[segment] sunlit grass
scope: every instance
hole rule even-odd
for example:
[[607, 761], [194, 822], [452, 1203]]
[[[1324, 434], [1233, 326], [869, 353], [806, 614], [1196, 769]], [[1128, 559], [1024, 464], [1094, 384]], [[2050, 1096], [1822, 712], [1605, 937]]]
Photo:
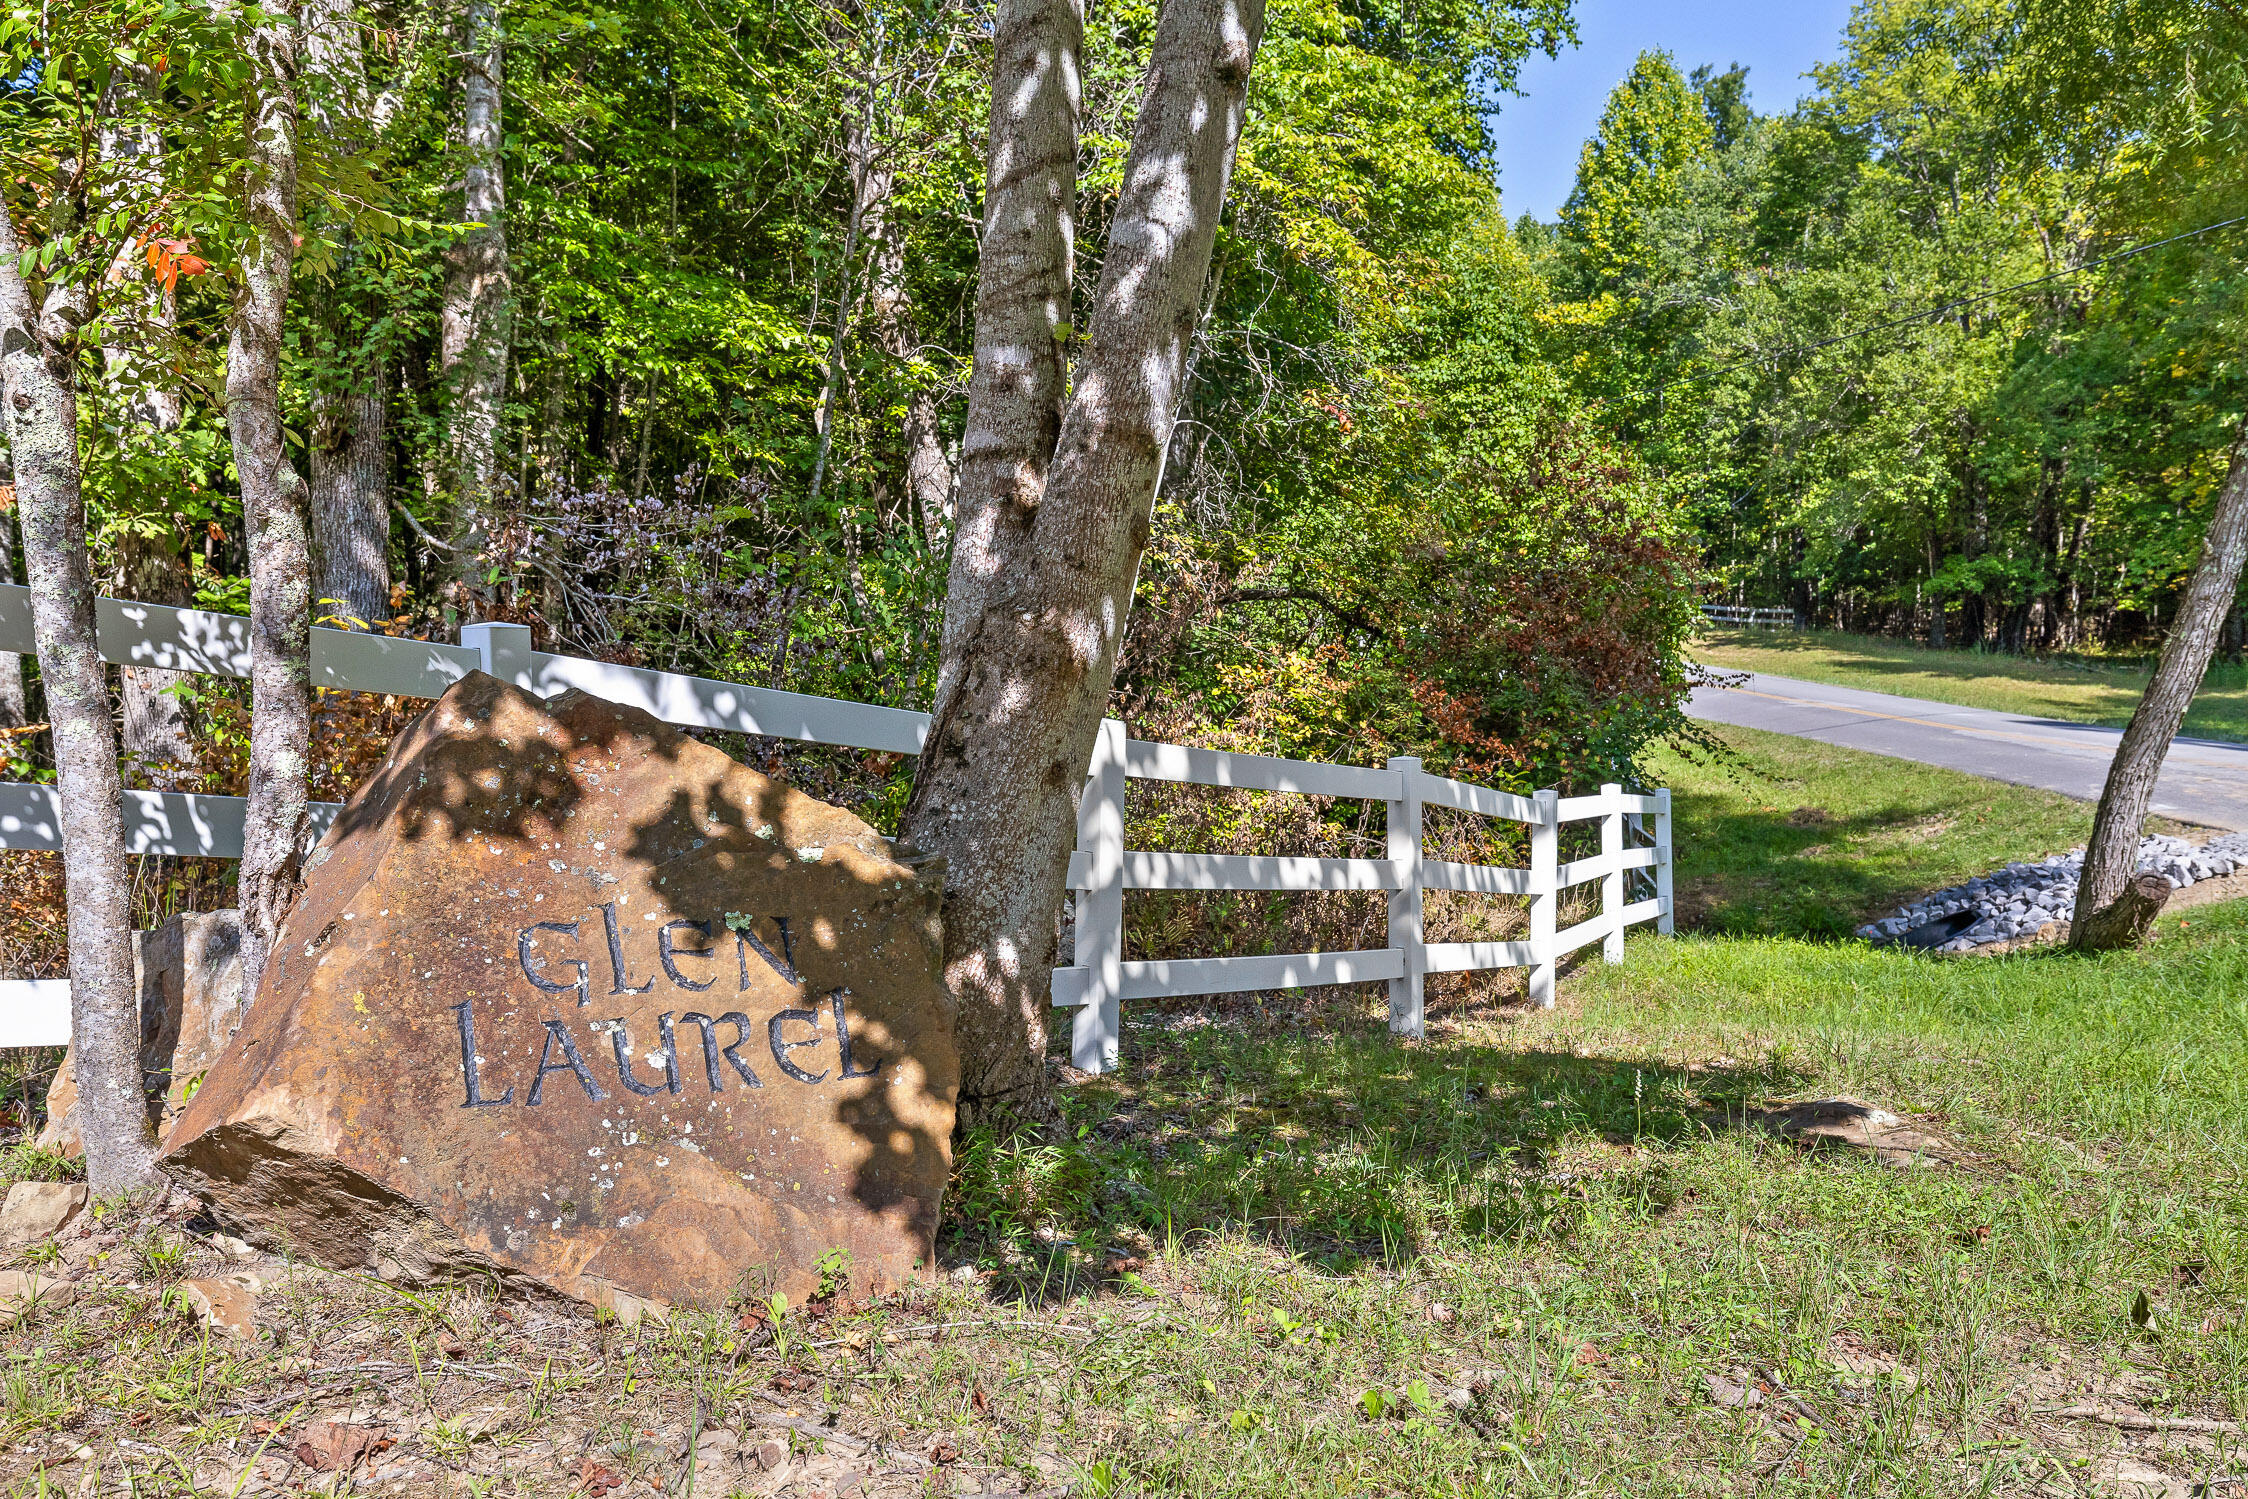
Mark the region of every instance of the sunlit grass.
[[1690, 927], [1729, 932], [1841, 936], [1926, 890], [1948, 886], [2013, 860], [2042, 858], [2082, 844], [2089, 834], [2092, 806], [2053, 793], [1759, 730], [1710, 724], [1721, 753], [1659, 748], [1646, 765], [1650, 782], [1673, 787], [1677, 884], [1682, 920]]

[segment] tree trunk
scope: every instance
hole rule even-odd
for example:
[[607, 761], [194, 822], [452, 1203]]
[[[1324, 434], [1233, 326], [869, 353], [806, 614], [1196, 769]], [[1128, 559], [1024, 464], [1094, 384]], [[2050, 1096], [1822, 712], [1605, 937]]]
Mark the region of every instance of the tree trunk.
[[[844, 348], [854, 307], [853, 283], [860, 240], [871, 199], [885, 202], [893, 186], [891, 171], [881, 157], [873, 137], [874, 77], [881, 69], [879, 46], [862, 87], [862, 103], [845, 124], [845, 153], [853, 186], [843, 250], [838, 267], [838, 284], [830, 346], [824, 368], [822, 388], [813, 414], [817, 439], [815, 463], [806, 505], [816, 516], [832, 447], [836, 400], [844, 380]], [[849, 549], [849, 519], [839, 518]], [[848, 556], [856, 589], [856, 554]], [[643, 477], [645, 472], [645, 447], [642, 458]]]
[[[0, 729], [17, 729], [28, 723], [22, 656], [16, 652], [0, 650]], [[0, 485], [9, 489], [10, 501], [0, 512], [0, 583], [12, 583], [15, 578], [14, 555], [14, 533], [18, 504], [15, 499], [13, 472], [7, 455], [0, 455]], [[27, 754], [29, 746], [17, 745], [17, 754]]]
[[968, 635], [982, 615], [985, 591], [1022, 544], [1041, 499], [1060, 430], [1066, 385], [1065, 354], [1073, 318], [1074, 219], [1084, 13], [1081, 0], [999, 0], [995, 22], [994, 83], [987, 152], [985, 215], [979, 246], [973, 361], [958, 478], [956, 522], [935, 701], [945, 701], [969, 652]]
[[879, 343], [895, 368], [895, 377], [905, 383], [903, 440], [906, 456], [906, 491], [921, 538], [931, 555], [941, 555], [952, 519], [952, 468], [942, 446], [935, 395], [918, 376], [919, 345], [906, 284], [904, 226], [891, 211], [894, 205], [894, 173], [886, 163], [878, 167], [878, 191], [869, 193], [865, 229], [877, 249], [870, 289], [870, 307]]
[[505, 219], [502, 94], [503, 40], [497, 0], [467, 0], [462, 83], [464, 182], [462, 220], [476, 226], [463, 230], [446, 253], [447, 275], [440, 317], [441, 366], [449, 402], [447, 454], [455, 511], [455, 560], [467, 597], [480, 595], [498, 520], [500, 475], [497, 443], [512, 332], [512, 301]]
[[[120, 673], [124, 753], [157, 789], [177, 789], [185, 783], [199, 759], [178, 687], [190, 681], [189, 674], [151, 667], [121, 666]], [[175, 535], [151, 536], [136, 530], [127, 532], [120, 546], [120, 593], [124, 598], [185, 609], [193, 604], [191, 576]]]
[[76, 333], [93, 311], [82, 293], [64, 286], [45, 288], [40, 306], [19, 272], [19, 250], [8, 204], [0, 200], [0, 389], [14, 469], [36, 643], [55, 754], [66, 892], [74, 1058], [89, 1186], [105, 1195], [153, 1183], [155, 1144], [144, 1103], [137, 986], [134, 981], [131, 914], [117, 754], [105, 673], [96, 642], [94, 598], [77, 448]]
[[226, 376], [228, 426], [246, 515], [249, 548], [252, 715], [248, 795], [239, 887], [244, 935], [245, 993], [252, 1001], [295, 888], [307, 816], [310, 715], [309, 648], [311, 560], [307, 486], [285, 456], [279, 395], [279, 369], [296, 225], [297, 27], [287, 17], [250, 35], [252, 124], [246, 216], [252, 231], [244, 252], [241, 290], [231, 325]]
[[[390, 617], [389, 535], [386, 360], [366, 330], [380, 323], [380, 302], [354, 283], [361, 258], [356, 245], [348, 245], [337, 283], [323, 311], [348, 375], [314, 393], [314, 433], [308, 450], [316, 574], [315, 615], [355, 629]], [[347, 150], [365, 150], [378, 106], [369, 97], [355, 6], [348, 0], [310, 0], [305, 9], [306, 104], [317, 129]], [[353, 315], [364, 308], [364, 325]]]
[[387, 550], [389, 538], [387, 419], [385, 364], [379, 351], [365, 351], [351, 389], [322, 391], [315, 397], [316, 427], [310, 450], [310, 500], [318, 570], [315, 604], [319, 617], [347, 628], [362, 628], [391, 616]]
[[[971, 586], [949, 596], [941, 686], [904, 823], [905, 843], [947, 861], [945, 916], [947, 978], [959, 999], [963, 1122], [1000, 1114], [1035, 1119], [1051, 1114], [1043, 1063], [1056, 923], [1087, 765], [1107, 700], [1207, 275], [1263, 19], [1261, 0], [1170, 0], [1161, 13], [1089, 329], [1042, 496], [984, 488], [976, 499], [988, 515], [1003, 502], [1007, 519], [969, 540], [965, 518], [952, 572], [957, 589], [963, 547], [978, 561]], [[1002, 32], [991, 152], [994, 184], [1017, 180], [1019, 117], [1000, 105], [1036, 96], [1032, 84], [1055, 51]], [[999, 264], [999, 323], [1012, 331], [1043, 322], [1051, 287], [1053, 271], [1019, 259]], [[986, 291], [979, 289], [978, 363], [993, 349], [1017, 395], [1034, 393], [1020, 349], [981, 325]], [[1034, 474], [1048, 471], [1020, 426], [976, 439], [987, 479], [993, 454], [1013, 447]], [[1040, 408], [1026, 399], [1011, 414], [1026, 421]], [[1000, 385], [979, 368], [978, 388]]]
[[[185, 396], [161, 355], [177, 321], [173, 295], [140, 277], [130, 242], [120, 250], [111, 275], [134, 287], [143, 304], [136, 318], [115, 325], [122, 339], [103, 348], [104, 369], [112, 395], [126, 422], [154, 433], [176, 433], [185, 418]], [[123, 753], [157, 789], [174, 789], [198, 759], [179, 690], [188, 680], [187, 674], [149, 667], [120, 667]], [[185, 608], [193, 603], [191, 581], [169, 513], [159, 516], [140, 515], [127, 525], [120, 548], [118, 590], [123, 598]], [[114, 121], [99, 133], [99, 154], [116, 172], [114, 189], [119, 199], [151, 195], [159, 189], [165, 144], [153, 127]], [[111, 105], [131, 97], [155, 82], [120, 68], [111, 81]]]
[[2088, 917], [2071, 923], [2071, 946], [2081, 951], [2092, 952], [2139, 946], [2168, 900], [2171, 890], [2167, 877], [2152, 872], [2136, 875], [2125, 884], [2119, 897]]
[[2118, 899], [2136, 867], [2141, 831], [2163, 761], [2208, 667], [2225, 614], [2232, 608], [2244, 559], [2248, 554], [2248, 427], [2234, 444], [2226, 479], [2219, 493], [2202, 550], [2145, 693], [2118, 745], [2100, 799], [2078, 889], [2070, 945], [2086, 948], [2097, 916]]

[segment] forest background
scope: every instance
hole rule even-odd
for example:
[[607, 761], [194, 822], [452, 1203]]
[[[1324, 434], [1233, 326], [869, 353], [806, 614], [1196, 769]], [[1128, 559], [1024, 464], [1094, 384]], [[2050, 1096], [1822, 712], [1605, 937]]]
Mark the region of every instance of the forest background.
[[[1808, 619], [2019, 651], [2153, 641], [2193, 562], [2240, 410], [2239, 48], [2237, 19], [2199, 3], [2038, 9], [1979, 0], [1868, 0], [1803, 103], [1774, 117], [1747, 108], [1743, 75], [1647, 55], [1615, 92], [1558, 223], [1506, 222], [1488, 130], [1523, 56], [1570, 40], [1566, 0], [1291, 0], [1273, 7], [1113, 704], [1138, 736], [1360, 764], [1417, 753], [1434, 769], [1516, 788], [1630, 779], [1648, 746], [1679, 734], [1699, 597], [1792, 605]], [[440, 636], [473, 617], [529, 622], [543, 648], [868, 701], [926, 707], [935, 669], [972, 334], [989, 76], [989, 15], [965, 3], [356, 5], [304, 6], [301, 238], [281, 366], [289, 452], [310, 480], [323, 621]], [[226, 330], [248, 258], [241, 40], [266, 14], [141, 0], [84, 0], [7, 19], [0, 144], [27, 274], [105, 288], [84, 338], [80, 436], [97, 568], [106, 592], [241, 611], [249, 558], [225, 421]], [[238, 793], [247, 771], [246, 689], [126, 669], [116, 683], [132, 784]], [[1088, 7], [1077, 255], [1097, 266], [1156, 9], [1136, 0]], [[1338, 808], [1189, 793], [1134, 800], [1135, 844], [1324, 853], [1371, 836]], [[1225, 950], [1260, 925], [1379, 921], [1338, 896], [1335, 910], [1198, 897], [1140, 923], [1136, 952]], [[736, 751], [891, 825], [911, 772], [893, 759], [757, 744]], [[336, 797], [370, 766], [413, 705], [322, 693], [313, 794]], [[0, 661], [15, 777], [46, 775], [36, 674]]]

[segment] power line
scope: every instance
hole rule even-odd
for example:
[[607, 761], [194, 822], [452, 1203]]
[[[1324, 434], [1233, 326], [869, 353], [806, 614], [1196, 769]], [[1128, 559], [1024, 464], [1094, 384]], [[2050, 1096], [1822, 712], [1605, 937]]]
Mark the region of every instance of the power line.
[[1813, 352], [1851, 340], [1937, 318], [1966, 307], [2079, 274], [2212, 232], [2248, 222], [2246, 214], [2112, 253], [2075, 267], [1952, 301], [1924, 311], [1813, 342], [1736, 360], [1680, 379], [1689, 383], [1749, 364]]

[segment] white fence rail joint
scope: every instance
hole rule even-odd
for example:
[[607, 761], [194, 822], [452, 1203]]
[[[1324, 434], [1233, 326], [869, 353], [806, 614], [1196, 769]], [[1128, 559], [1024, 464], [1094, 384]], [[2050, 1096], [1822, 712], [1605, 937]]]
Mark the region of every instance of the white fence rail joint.
[[[1392, 1033], [1423, 1036], [1426, 975], [1525, 967], [1532, 1001], [1551, 1008], [1557, 964], [1577, 948], [1600, 940], [1606, 961], [1622, 961], [1625, 928], [1646, 921], [1673, 930], [1671, 793], [1630, 793], [1611, 783], [1594, 796], [1563, 798], [1551, 788], [1527, 797], [1425, 773], [1415, 757], [1395, 757], [1381, 768], [1336, 765], [1132, 740], [1119, 720], [1103, 721], [1092, 755], [1067, 882], [1075, 903], [1076, 961], [1052, 972], [1052, 1004], [1072, 1010], [1072, 1062], [1089, 1073], [1118, 1066], [1122, 1001], [1356, 983], [1386, 983]], [[489, 622], [463, 625], [458, 646], [315, 627], [312, 633], [313, 682], [320, 687], [433, 699], [474, 669], [547, 697], [572, 688], [644, 709], [668, 723], [909, 755], [923, 747], [927, 714], [537, 652], [528, 626]], [[1384, 859], [1191, 854], [1125, 848], [1125, 791], [1131, 779], [1382, 801], [1388, 812]], [[1388, 903], [1388, 946], [1371, 950], [1125, 961], [1124, 891], [1383, 891]], [[248, 675], [246, 618], [101, 598], [97, 603], [98, 644], [105, 661], [222, 676]], [[128, 853], [240, 858], [245, 802], [238, 797], [127, 791], [124, 808]], [[1424, 813], [1431, 806], [1527, 824], [1530, 832], [1527, 869], [1426, 859]], [[1426, 943], [1425, 891], [1527, 897], [1526, 941]], [[0, 1048], [68, 1043], [68, 981], [0, 980]], [[58, 798], [52, 786], [0, 782], [0, 849], [54, 850], [60, 843]], [[0, 583], [0, 650], [34, 653], [28, 589]], [[1599, 911], [1566, 931], [1555, 931], [1562, 891], [1599, 881]], [[1559, 863], [1562, 823], [1598, 820], [1600, 853]], [[1629, 872], [1651, 870], [1654, 895], [1626, 903]], [[324, 832], [341, 808], [325, 802], [312, 807], [314, 835]], [[1630, 829], [1643, 828], [1652, 846], [1629, 846]]]

